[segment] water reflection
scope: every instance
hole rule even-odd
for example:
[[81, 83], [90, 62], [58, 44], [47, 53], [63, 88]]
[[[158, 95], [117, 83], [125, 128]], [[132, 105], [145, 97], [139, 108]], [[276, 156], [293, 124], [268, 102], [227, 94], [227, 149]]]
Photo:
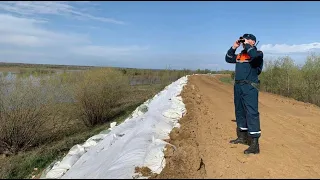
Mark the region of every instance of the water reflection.
[[[48, 100], [50, 92], [50, 98], [54, 97], [53, 98], [55, 102], [60, 103], [74, 103], [75, 99], [70, 92], [70, 88], [67, 84], [57, 83], [50, 83], [50, 80], [55, 81], [59, 80], [59, 76], [55, 77], [51, 75], [46, 75], [36, 76], [32, 74], [28, 75], [22, 75], [18, 73], [10, 72], [0, 72], [0, 92], [2, 97], [16, 96], [20, 93], [21, 94], [27, 94], [27, 91], [37, 90], [40, 96], [43, 97], [42, 100], [44, 103]], [[55, 73], [60, 75], [60, 72]]]

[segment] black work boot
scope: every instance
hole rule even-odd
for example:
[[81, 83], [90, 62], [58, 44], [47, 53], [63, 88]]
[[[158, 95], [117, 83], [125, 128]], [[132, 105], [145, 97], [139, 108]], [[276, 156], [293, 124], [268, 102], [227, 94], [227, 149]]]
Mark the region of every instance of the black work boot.
[[249, 148], [244, 151], [244, 154], [248, 154], [252, 153], [253, 154], [259, 154], [260, 152], [258, 139], [260, 138], [250, 138], [250, 144]]
[[241, 144], [248, 145], [248, 136], [247, 131], [240, 131], [239, 127], [238, 129], [237, 127], [237, 136], [238, 138], [234, 140], [231, 140], [230, 143], [235, 144]]

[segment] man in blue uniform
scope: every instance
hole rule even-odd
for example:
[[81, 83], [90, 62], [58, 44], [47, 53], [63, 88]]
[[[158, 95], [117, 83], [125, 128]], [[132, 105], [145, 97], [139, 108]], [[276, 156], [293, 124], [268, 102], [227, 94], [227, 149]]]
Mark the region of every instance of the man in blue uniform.
[[[230, 63], [234, 63], [236, 65], [235, 70], [234, 98], [235, 111], [237, 126], [237, 139], [229, 141], [230, 143], [239, 144], [239, 143], [249, 145], [249, 148], [244, 151], [245, 154], [251, 154], [249, 153], [257, 154], [260, 152], [258, 139], [261, 135], [260, 122], [258, 107], [259, 80], [258, 77], [262, 70], [263, 64], [263, 51], [258, 51], [255, 45], [256, 41], [256, 37], [251, 34], [244, 34], [240, 39], [236, 41], [233, 45], [228, 51], [225, 58], [226, 62]], [[240, 54], [235, 54], [236, 50], [240, 45], [242, 42], [243, 49]]]

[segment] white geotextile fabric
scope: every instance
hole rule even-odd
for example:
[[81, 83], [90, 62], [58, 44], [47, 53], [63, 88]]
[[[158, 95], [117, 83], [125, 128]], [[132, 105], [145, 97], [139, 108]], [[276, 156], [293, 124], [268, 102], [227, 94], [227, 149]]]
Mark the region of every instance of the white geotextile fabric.
[[44, 174], [42, 178], [61, 178], [65, 179], [76, 178], [97, 178], [101, 179], [116, 178], [145, 178], [134, 172], [136, 167], [148, 167], [155, 173], [160, 173], [165, 166], [164, 151], [166, 143], [163, 139], [169, 139], [169, 134], [174, 127], [180, 127], [178, 120], [182, 117], [186, 110], [180, 94], [184, 86], [187, 82], [189, 76], [185, 76], [169, 85], [162, 91], [138, 107], [124, 122], [117, 126], [115, 123], [111, 123], [111, 127], [97, 135], [90, 138], [82, 145], [76, 145], [70, 149], [69, 153], [63, 158], [61, 162], [56, 162], [51, 169], [49, 168]]

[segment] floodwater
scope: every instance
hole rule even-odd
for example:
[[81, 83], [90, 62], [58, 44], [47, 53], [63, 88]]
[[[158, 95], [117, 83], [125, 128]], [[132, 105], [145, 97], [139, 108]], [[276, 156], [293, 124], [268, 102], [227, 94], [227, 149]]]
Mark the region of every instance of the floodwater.
[[[48, 92], [50, 92], [53, 97], [55, 102], [75, 102], [74, 98], [72, 96], [69, 92], [67, 88], [64, 84], [57, 84], [53, 86], [53, 85], [45, 81], [49, 79], [50, 75], [42, 75], [41, 77], [37, 77], [33, 75], [29, 75], [24, 77], [18, 77], [19, 73], [9, 72], [0, 72], [0, 93], [1, 93], [3, 97], [9, 97], [10, 95], [17, 94], [24, 94], [33, 93], [27, 91], [31, 91], [40, 90], [39, 94], [44, 102], [46, 101], [49, 96]], [[22, 87], [18, 88], [17, 89], [16, 83], [17, 83], [19, 82]], [[21, 78], [22, 81], [17, 81], [16, 82], [17, 78]], [[40, 82], [44, 80], [44, 84]], [[31, 85], [32, 87], [29, 86]]]
[[[26, 94], [28, 90], [39, 91], [39, 87], [41, 92], [40, 94], [43, 99], [44, 103], [47, 96], [54, 94], [54, 101], [58, 103], [59, 102], [67, 102], [71, 103], [75, 102], [75, 99], [69, 90], [71, 88], [64, 84], [57, 84], [53, 85], [49, 83], [46, 83], [46, 80], [49, 79], [50, 75], [41, 75], [41, 77], [32, 75], [25, 75], [22, 77], [18, 76], [22, 74], [14, 72], [0, 72], [0, 93], [5, 97], [7, 97], [14, 93], [20, 92], [20, 94]], [[159, 77], [146, 78], [136, 77], [130, 77], [129, 82], [131, 86], [139, 85], [160, 84], [162, 79]], [[16, 88], [15, 84], [18, 77], [24, 89], [20, 88]], [[69, 70], [66, 72], [74, 72], [80, 70]], [[63, 73], [63, 71], [58, 71], [55, 73], [59, 74]], [[29, 86], [32, 85], [32, 87]]]

